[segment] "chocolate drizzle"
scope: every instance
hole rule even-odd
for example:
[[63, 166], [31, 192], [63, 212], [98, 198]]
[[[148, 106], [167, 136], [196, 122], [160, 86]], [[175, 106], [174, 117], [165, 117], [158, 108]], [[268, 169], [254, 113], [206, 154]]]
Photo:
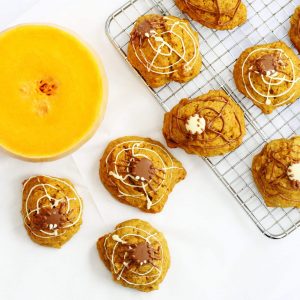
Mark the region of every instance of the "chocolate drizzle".
[[291, 180], [290, 176], [288, 171], [290, 166], [299, 162], [300, 154], [300, 145], [295, 145], [293, 141], [289, 140], [282, 149], [276, 151], [268, 144], [257, 157], [266, 157], [264, 161], [262, 161], [260, 167], [256, 170], [258, 174], [256, 179], [259, 181], [260, 185], [263, 189], [265, 194], [271, 197], [278, 196], [287, 201], [300, 202], [300, 200], [295, 199], [291, 199], [288, 197], [288, 193], [292, 193], [300, 189], [300, 182], [295, 180]]
[[[234, 142], [239, 140], [243, 134], [242, 127], [241, 123], [235, 111], [233, 110], [237, 124], [238, 124], [239, 132], [238, 136], [233, 138], [226, 135], [225, 128], [225, 120], [223, 114], [227, 106], [231, 106], [228, 99], [221, 96], [209, 96], [208, 98], [204, 99], [187, 100], [181, 104], [184, 106], [192, 101], [205, 103], [211, 101], [215, 102], [224, 103], [220, 110], [215, 109], [210, 106], [198, 106], [195, 113], [202, 116], [206, 120], [206, 124], [205, 131], [202, 132], [202, 134], [190, 134], [186, 129], [185, 125], [186, 121], [190, 116], [179, 116], [179, 112], [180, 108], [177, 109], [177, 114], [172, 116], [176, 118], [177, 126], [186, 137], [186, 141], [197, 141], [202, 142], [201, 147], [207, 149], [216, 149], [221, 148]], [[204, 144], [206, 143], [210, 143], [216, 140], [216, 139], [220, 139], [224, 141], [218, 145], [210, 146]], [[221, 122], [221, 125], [219, 129], [216, 129], [215, 122]], [[213, 135], [213, 137], [208, 138], [208, 134]], [[171, 133], [171, 126], [169, 130]], [[170, 121], [170, 127], [172, 124]]]
[[[216, 25], [221, 26], [225, 26], [231, 22], [234, 19], [241, 4], [241, 0], [237, 0], [237, 2], [234, 8], [230, 10], [222, 12], [219, 4], [219, 0], [212, 0], [214, 1], [216, 6], [216, 10], [210, 10], [200, 6], [192, 4], [189, 0], [182, 0], [185, 2], [186, 6], [193, 10], [199, 17], [199, 18], [204, 25], [210, 26], [214, 26]], [[212, 22], [206, 21], [201, 17], [203, 17], [203, 13], [208, 13], [214, 16], [215, 19]], [[229, 17], [229, 20], [224, 22], [223, 23], [221, 19], [224, 17]]]

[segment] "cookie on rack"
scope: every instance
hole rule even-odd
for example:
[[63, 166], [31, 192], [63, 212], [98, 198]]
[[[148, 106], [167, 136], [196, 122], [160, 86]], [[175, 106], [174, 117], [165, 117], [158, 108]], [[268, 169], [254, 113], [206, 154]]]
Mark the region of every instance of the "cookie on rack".
[[124, 286], [136, 289], [145, 292], [149, 292], [158, 289], [160, 284], [164, 279], [169, 268], [170, 264], [170, 256], [168, 246], [163, 234], [159, 232], [148, 223], [144, 221], [136, 219], [132, 219], [119, 224], [115, 228], [113, 232], [105, 235], [97, 240], [97, 247], [100, 257], [108, 269], [112, 274], [114, 280]]
[[252, 165], [252, 172], [254, 180], [267, 206], [272, 207], [296, 207], [300, 208], [300, 136], [296, 136], [290, 139], [282, 139], [274, 140], [266, 144], [260, 153], [254, 157]]
[[163, 134], [169, 147], [174, 148], [179, 147], [183, 149], [188, 153], [206, 157], [211, 156], [222, 155], [234, 150], [241, 144], [246, 131], [245, 126], [244, 114], [242, 110], [236, 102], [222, 90], [216, 90], [200, 96], [194, 99], [183, 99], [169, 112], [165, 113], [163, 128]]
[[230, 30], [241, 25], [245, 23], [247, 19], [247, 9], [241, 0], [177, 0], [175, 2], [179, 9], [188, 15], [192, 19], [207, 27], [214, 29], [221, 30]]
[[181, 163], [172, 156], [164, 146], [160, 143], [151, 139], [133, 136], [127, 136], [115, 140], [109, 143], [100, 161], [100, 177], [102, 182], [106, 188], [115, 198], [121, 202], [138, 208], [146, 212], [153, 213], [161, 212], [167, 200], [169, 194], [177, 183], [185, 178], [186, 172]]
[[33, 176], [23, 182], [22, 213], [24, 225], [31, 239], [35, 242], [41, 245], [59, 248], [71, 238], [79, 229], [82, 222], [82, 201], [73, 185], [69, 180], [44, 175], [42, 176]]
[[295, 11], [292, 17], [291, 18], [291, 27], [289, 33], [291, 40], [296, 48], [297, 48], [300, 53], [300, 6], [298, 6]]
[[238, 59], [234, 68], [234, 77], [236, 85], [239, 91], [247, 97], [252, 100], [254, 104], [261, 109], [263, 113], [268, 114], [272, 113], [278, 107], [292, 103], [300, 96], [300, 61], [292, 49], [287, 46], [284, 42], [279, 41], [274, 43], [255, 46], [244, 51]]
[[172, 16], [151, 15], [142, 16], [137, 20], [131, 33], [127, 57], [132, 66], [139, 72], [149, 86], [156, 88], [164, 85], [171, 81], [181, 82], [181, 83], [189, 81], [199, 74], [202, 63], [202, 59], [199, 50], [199, 40], [197, 32], [192, 29], [188, 21]]

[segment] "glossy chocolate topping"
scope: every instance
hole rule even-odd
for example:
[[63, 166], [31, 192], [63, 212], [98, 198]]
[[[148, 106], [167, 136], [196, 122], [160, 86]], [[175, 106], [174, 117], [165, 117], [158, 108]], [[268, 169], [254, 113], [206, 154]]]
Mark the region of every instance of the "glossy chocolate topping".
[[267, 74], [276, 72], [277, 67], [278, 63], [277, 58], [274, 54], [268, 54], [264, 55], [256, 60], [255, 64], [258, 72], [263, 75], [267, 75]]
[[32, 223], [32, 228], [36, 230], [41, 230], [50, 229], [50, 230], [63, 228], [62, 227], [68, 222], [68, 220], [66, 212], [66, 205], [65, 203], [61, 203], [58, 207], [44, 207], [32, 215], [31, 219]]
[[148, 181], [152, 178], [153, 174], [153, 165], [152, 161], [146, 158], [140, 158], [142, 159], [137, 159], [133, 161], [132, 166], [131, 172], [133, 176], [138, 176], [139, 178], [143, 178]]
[[153, 18], [151, 19], [146, 19], [137, 24], [131, 34], [131, 40], [139, 39], [137, 40], [142, 41], [145, 39], [149, 38], [151, 34], [151, 30], [153, 30], [164, 27], [164, 20], [162, 16], [153, 16]]
[[159, 250], [156, 250], [146, 241], [136, 244], [128, 245], [127, 252], [128, 253], [127, 260], [132, 264], [136, 264], [141, 265], [149, 263], [152, 264], [154, 260], [160, 259], [159, 255]]

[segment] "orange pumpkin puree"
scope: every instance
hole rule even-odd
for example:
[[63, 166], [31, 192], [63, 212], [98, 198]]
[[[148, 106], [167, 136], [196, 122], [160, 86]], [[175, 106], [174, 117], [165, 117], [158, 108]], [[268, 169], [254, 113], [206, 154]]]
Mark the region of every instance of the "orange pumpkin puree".
[[56, 27], [45, 25], [20, 25], [0, 33], [0, 59], [0, 147], [22, 158], [32, 160], [45, 160], [57, 158], [75, 149], [90, 137], [95, 130], [103, 113], [106, 100], [105, 75], [95, 55], [74, 36]]

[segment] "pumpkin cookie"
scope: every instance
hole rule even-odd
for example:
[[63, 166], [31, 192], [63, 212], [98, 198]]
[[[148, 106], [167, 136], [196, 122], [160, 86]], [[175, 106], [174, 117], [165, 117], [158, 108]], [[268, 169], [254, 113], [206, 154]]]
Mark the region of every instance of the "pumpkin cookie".
[[189, 17], [203, 25], [210, 28], [220, 30], [229, 30], [241, 25], [247, 20], [247, 11], [246, 7], [241, 0], [177, 0], [175, 2], [179, 9], [186, 13]]
[[24, 181], [23, 186], [22, 214], [25, 227], [31, 239], [40, 245], [58, 248], [68, 241], [79, 229], [82, 222], [82, 201], [71, 182], [65, 179], [47, 176], [34, 176]]
[[291, 28], [289, 32], [290, 38], [294, 45], [298, 50], [300, 53], [300, 7], [299, 5], [296, 9], [294, 14], [291, 18]]
[[113, 232], [102, 237], [97, 242], [97, 247], [100, 257], [106, 266], [111, 272], [114, 280], [126, 287], [130, 287], [145, 292], [149, 292], [159, 288], [159, 284], [163, 281], [170, 266], [170, 256], [168, 246], [163, 234], [159, 232], [148, 223], [137, 219], [133, 219], [124, 222], [116, 226]]
[[192, 79], [199, 74], [201, 68], [202, 62], [199, 50], [199, 40], [197, 32], [192, 29], [188, 21], [172, 16], [150, 15], [146, 15], [138, 18], [132, 31], [128, 48], [128, 60], [132, 65], [142, 76], [149, 86], [154, 88], [159, 87], [171, 81], [182, 82], [186, 82]]
[[225, 92], [221, 91], [211, 91], [208, 93], [191, 100], [187, 99], [181, 100], [171, 111], [166, 113], [164, 119], [163, 134], [169, 147], [174, 148], [179, 147], [183, 149], [188, 153], [192, 154], [196, 154], [200, 156], [211, 156], [222, 155], [235, 149], [240, 145], [245, 134], [245, 126], [244, 113], [231, 97], [228, 96]]
[[138, 208], [146, 212], [155, 213], [160, 212], [163, 208], [167, 200], [169, 194], [177, 183], [185, 178], [186, 172], [181, 163], [173, 157], [161, 143], [148, 138], [131, 136], [120, 138], [111, 142], [107, 147], [100, 161], [100, 178], [106, 188], [115, 198], [121, 202]]
[[254, 180], [267, 206], [272, 207], [296, 207], [300, 208], [300, 136], [297, 136], [290, 139], [282, 139], [274, 140], [265, 145], [261, 152], [254, 157], [252, 167], [252, 172]]
[[292, 103], [300, 96], [300, 61], [291, 48], [284, 43], [280, 41], [273, 43], [251, 47], [244, 51], [237, 61], [234, 68], [234, 77], [238, 90], [247, 97], [266, 114], [272, 113], [275, 108]]

